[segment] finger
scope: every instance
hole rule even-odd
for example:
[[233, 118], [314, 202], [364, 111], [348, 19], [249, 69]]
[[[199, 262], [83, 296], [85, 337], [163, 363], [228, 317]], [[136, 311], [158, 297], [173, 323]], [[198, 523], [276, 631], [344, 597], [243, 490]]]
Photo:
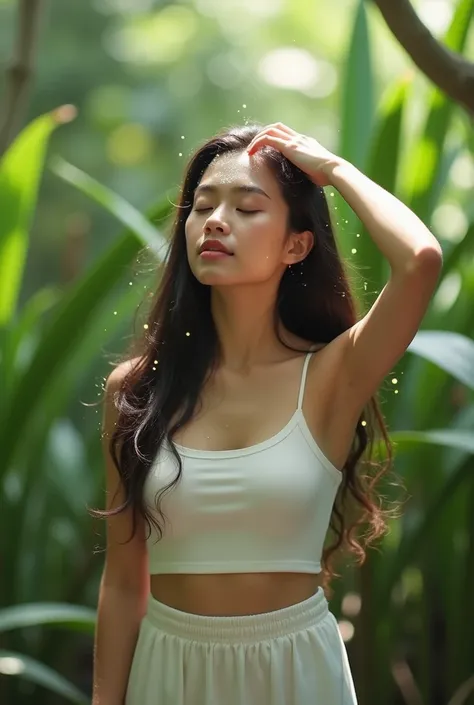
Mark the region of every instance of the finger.
[[277, 137], [284, 140], [288, 140], [290, 136], [282, 130], [273, 127], [269, 127], [263, 132], [258, 134], [250, 143], [246, 151], [252, 152], [254, 148], [256, 143], [267, 135], [270, 136]]
[[276, 128], [282, 130], [290, 135], [296, 135], [297, 133], [296, 131], [284, 124], [280, 122], [278, 122], [273, 124], [269, 127]]
[[255, 140], [253, 145], [247, 149], [249, 155], [253, 154], [258, 149], [266, 145], [273, 147], [281, 151], [283, 151], [287, 145], [287, 139], [279, 137], [269, 134], [265, 134]]

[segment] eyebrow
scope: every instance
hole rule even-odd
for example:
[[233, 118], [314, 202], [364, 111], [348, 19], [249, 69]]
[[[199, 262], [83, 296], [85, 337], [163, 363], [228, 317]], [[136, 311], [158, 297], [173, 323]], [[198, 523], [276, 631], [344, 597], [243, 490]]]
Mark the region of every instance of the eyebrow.
[[[270, 199], [271, 200], [267, 193], [262, 189], [256, 186], [250, 185], [238, 185], [230, 188], [230, 192], [235, 192], [254, 193], [262, 195]], [[210, 184], [204, 184], [197, 187], [195, 191], [196, 196], [200, 192], [208, 192], [213, 193], [219, 191], [218, 187]]]

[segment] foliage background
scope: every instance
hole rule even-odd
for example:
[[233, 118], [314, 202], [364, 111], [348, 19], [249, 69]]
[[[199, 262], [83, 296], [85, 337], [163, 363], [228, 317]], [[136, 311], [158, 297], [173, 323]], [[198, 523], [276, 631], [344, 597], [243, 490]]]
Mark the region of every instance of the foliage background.
[[[412, 496], [403, 520], [394, 526], [386, 543], [359, 574], [346, 568], [332, 604], [347, 644], [361, 703], [407, 703], [411, 705], [472, 702], [460, 689], [473, 678], [474, 612], [466, 603], [474, 588], [474, 498], [472, 454], [474, 359], [472, 351], [474, 276], [473, 262], [474, 180], [472, 124], [463, 110], [443, 101], [401, 50], [372, 4], [351, 0], [186, 0], [171, 3], [142, 0], [51, 1], [44, 6], [35, 69], [25, 124], [60, 105], [73, 104], [79, 110], [75, 120], [52, 132], [29, 233], [27, 256], [10, 333], [38, 294], [44, 292], [35, 320], [16, 351], [15, 368], [20, 379], [48, 331], [49, 316], [113, 248], [132, 218], [137, 243], [117, 266], [92, 322], [80, 307], [51, 347], [60, 347], [84, 326], [84, 335], [68, 366], [51, 378], [53, 392], [46, 392], [25, 430], [24, 442], [3, 474], [4, 522], [11, 548], [2, 545], [2, 606], [61, 603], [90, 608], [56, 624], [12, 630], [4, 620], [1, 647], [32, 657], [65, 676], [85, 694], [90, 692], [93, 613], [104, 556], [92, 550], [103, 543], [102, 529], [91, 524], [84, 507], [102, 502], [102, 464], [99, 445], [100, 408], [84, 406], [101, 395], [111, 353], [119, 353], [133, 330], [133, 313], [153, 282], [152, 246], [145, 247], [146, 261], [135, 259], [150, 233], [132, 210], [127, 221], [123, 208], [82, 173], [88, 174], [143, 213], [154, 209], [153, 225], [164, 227], [163, 215], [174, 199], [187, 159], [199, 143], [225, 125], [255, 120], [264, 124], [281, 120], [351, 160], [414, 207], [440, 241], [445, 253], [445, 271], [423, 328], [453, 333], [460, 337], [420, 337], [384, 386], [383, 396], [390, 429], [398, 443], [396, 467]], [[332, 213], [357, 293], [368, 304], [379, 291], [387, 269], [376, 253], [359, 239], [363, 229], [335, 195]], [[4, 675], [0, 683], [7, 703], [84, 701], [78, 693], [62, 690], [52, 673], [44, 679], [24, 660], [26, 679]], [[436, 36], [445, 37], [456, 10], [472, 15], [472, 3], [447, 0], [424, 0], [413, 4]], [[0, 61], [5, 70], [12, 52], [17, 23], [15, 2], [0, 0]], [[459, 47], [465, 56], [474, 57], [473, 19]], [[13, 661], [2, 656], [0, 673], [14, 673]], [[0, 74], [0, 95], [5, 95], [6, 70]], [[394, 576], [388, 593], [384, 586], [384, 575]], [[25, 413], [32, 400], [24, 396]]]

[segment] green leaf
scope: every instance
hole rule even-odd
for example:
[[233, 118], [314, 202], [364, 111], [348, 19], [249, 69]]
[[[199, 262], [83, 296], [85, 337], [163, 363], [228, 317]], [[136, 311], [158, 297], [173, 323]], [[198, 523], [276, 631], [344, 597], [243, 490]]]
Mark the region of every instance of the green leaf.
[[363, 0], [359, 0], [349, 46], [342, 96], [341, 125], [341, 136], [339, 150], [339, 155], [360, 168], [364, 168], [371, 138], [374, 115], [373, 75], [366, 7]]
[[[65, 295], [49, 325], [44, 331], [33, 358], [12, 393], [11, 402], [0, 429], [0, 445], [3, 451], [0, 460], [0, 479], [6, 471], [26, 431], [27, 425], [41, 401], [41, 396], [56, 377], [61, 375], [62, 370], [81, 343], [89, 326], [93, 325], [104, 304], [106, 297], [123, 276], [143, 245], [150, 242], [151, 232], [155, 233], [154, 251], [161, 250], [165, 241], [159, 232], [153, 228], [149, 222], [143, 228], [144, 218], [131, 205], [124, 209], [122, 203], [118, 207], [116, 201], [109, 199], [110, 211], [128, 228], [123, 235]], [[169, 206], [167, 199], [162, 203], [155, 209], [155, 218], [161, 217]], [[29, 403], [25, 406], [24, 399], [30, 399]]]
[[[379, 614], [385, 614], [390, 602], [390, 596], [393, 588], [397, 583], [404, 569], [414, 558], [421, 547], [429, 538], [432, 531], [443, 519], [443, 514], [448, 508], [456, 493], [464, 482], [471, 478], [474, 470], [474, 460], [470, 455], [456, 471], [451, 473], [428, 507], [424, 508], [422, 518], [415, 524], [414, 528], [406, 529], [398, 548], [397, 553], [391, 563], [387, 563], [386, 569], [381, 577], [380, 589], [377, 596]], [[471, 452], [474, 452], [474, 443], [471, 432], [470, 439], [465, 435], [464, 444], [471, 447]], [[456, 432], [452, 433], [452, 444], [457, 446]], [[444, 431], [446, 442], [449, 438], [449, 428]]]
[[391, 440], [399, 446], [399, 450], [406, 446], [414, 444], [421, 444], [438, 445], [452, 448], [474, 454], [474, 434], [471, 430], [465, 431], [458, 429], [448, 429], [432, 429], [428, 431], [395, 431], [390, 434]]
[[[367, 14], [364, 0], [358, 0], [345, 66], [345, 73], [341, 97], [340, 140], [337, 153], [343, 158], [363, 170], [365, 166], [372, 134], [375, 108], [374, 103], [374, 82]], [[354, 212], [336, 190], [334, 204], [338, 210], [339, 223], [345, 223], [344, 228], [345, 232], [353, 232], [357, 218]], [[346, 238], [341, 238], [343, 255], [347, 256]]]
[[96, 612], [90, 608], [82, 606], [59, 603], [29, 603], [8, 607], [0, 610], [0, 632], [4, 632], [9, 630], [41, 625], [59, 625], [83, 631], [93, 632], [95, 626]]
[[28, 656], [13, 652], [0, 650], [0, 673], [3, 677], [8, 676], [14, 676], [22, 678], [42, 686], [51, 691], [63, 697], [68, 701], [80, 705], [88, 705], [90, 699], [71, 683], [58, 673], [49, 667]]
[[435, 364], [456, 379], [474, 390], [474, 341], [459, 333], [448, 331], [431, 331], [426, 330], [418, 332], [408, 348], [409, 351]]
[[[73, 185], [106, 209], [131, 231], [137, 233], [145, 245], [161, 259], [163, 250], [167, 246], [167, 241], [163, 236], [150, 222], [144, 215], [124, 199], [76, 167], [59, 157], [54, 157], [51, 161], [50, 165], [53, 172], [65, 181]], [[171, 209], [171, 204], [167, 204], [163, 199], [160, 216], [165, 217]]]
[[[383, 97], [378, 111], [377, 120], [368, 160], [367, 174], [371, 179], [390, 192], [394, 192], [398, 175], [404, 110], [406, 105], [408, 90], [411, 84], [411, 73], [389, 87]], [[356, 241], [351, 238], [351, 245], [355, 246], [357, 253], [350, 256], [356, 264], [364, 280], [369, 282], [371, 287], [367, 289], [368, 298], [364, 305], [366, 310], [373, 302], [373, 291], [380, 292], [386, 283], [390, 273], [388, 264], [365, 227], [361, 224], [359, 236]]]
[[[407, 199], [411, 208], [425, 223], [429, 222], [443, 184], [440, 177], [445, 141], [452, 115], [456, 105], [443, 93], [438, 88], [434, 88], [431, 95], [425, 126], [422, 134], [406, 163], [404, 190], [407, 194]], [[456, 7], [451, 24], [444, 38], [443, 42], [446, 47], [461, 55], [465, 47], [474, 8], [474, 0], [459, 0]]]
[[59, 125], [72, 119], [74, 112], [69, 105], [39, 117], [30, 123], [18, 136], [4, 155], [0, 164], [0, 327], [6, 325], [12, 318], [16, 309], [28, 249], [30, 225], [35, 208], [45, 155], [49, 139], [54, 129]]
[[1, 366], [0, 373], [2, 377], [2, 406], [8, 404], [9, 395], [16, 382], [17, 375], [21, 373], [25, 362], [20, 357], [21, 347], [27, 344], [31, 345], [31, 340], [38, 336], [40, 332], [38, 327], [42, 316], [59, 301], [61, 293], [60, 288], [45, 287], [33, 295], [24, 305], [17, 321], [11, 321], [9, 326], [3, 330], [3, 340]]

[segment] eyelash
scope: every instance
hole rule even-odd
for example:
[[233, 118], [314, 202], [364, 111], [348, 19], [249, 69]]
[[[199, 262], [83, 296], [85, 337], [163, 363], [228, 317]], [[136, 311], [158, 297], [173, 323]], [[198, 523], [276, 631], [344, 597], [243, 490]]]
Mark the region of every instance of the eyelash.
[[[236, 209], [237, 211], [248, 214], [257, 213], [262, 212], [259, 210], [252, 210]], [[210, 208], [206, 208], [196, 209], [197, 208], [194, 209], [196, 213], [202, 213], [213, 209]]]

